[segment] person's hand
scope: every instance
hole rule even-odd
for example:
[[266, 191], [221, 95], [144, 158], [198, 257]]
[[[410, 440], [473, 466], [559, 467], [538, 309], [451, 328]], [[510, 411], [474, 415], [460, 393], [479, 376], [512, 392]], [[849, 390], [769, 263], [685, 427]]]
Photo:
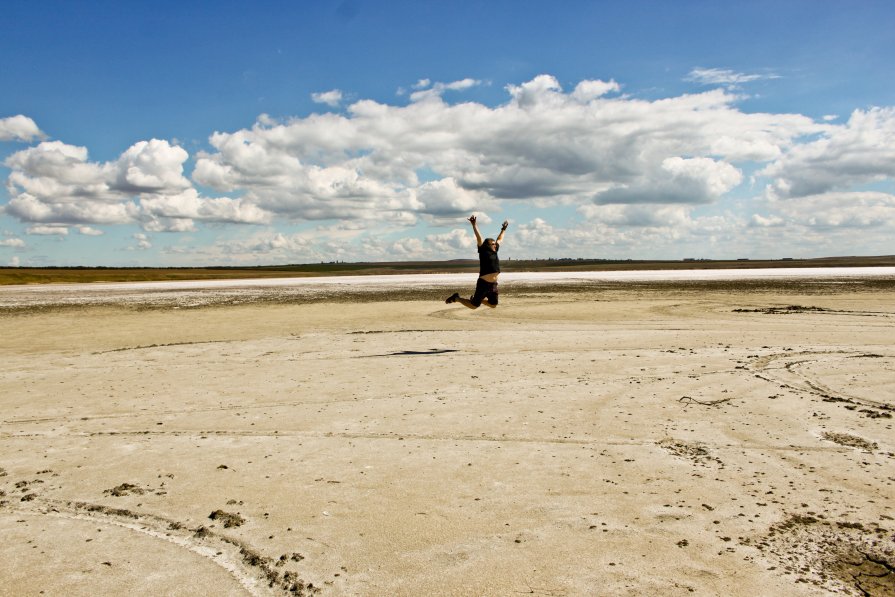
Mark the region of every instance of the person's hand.
[[501, 231], [505, 231], [508, 227], [509, 224], [507, 220], [505, 220], [502, 225], [501, 227]]
[[477, 219], [475, 215], [471, 215], [468, 219], [468, 220], [474, 227], [476, 224]]

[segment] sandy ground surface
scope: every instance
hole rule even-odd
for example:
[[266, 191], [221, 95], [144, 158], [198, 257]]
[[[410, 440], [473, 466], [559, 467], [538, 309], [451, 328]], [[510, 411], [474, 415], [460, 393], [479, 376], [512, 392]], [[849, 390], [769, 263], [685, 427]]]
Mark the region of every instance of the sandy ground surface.
[[474, 311], [441, 302], [443, 289], [302, 295], [272, 300], [228, 294], [219, 301], [172, 294], [169, 300], [3, 307], [0, 314], [0, 593], [6, 595], [750, 595], [895, 595], [895, 279], [867, 284], [852, 280], [800, 283], [615, 284], [554, 287], [503, 284], [501, 307]]

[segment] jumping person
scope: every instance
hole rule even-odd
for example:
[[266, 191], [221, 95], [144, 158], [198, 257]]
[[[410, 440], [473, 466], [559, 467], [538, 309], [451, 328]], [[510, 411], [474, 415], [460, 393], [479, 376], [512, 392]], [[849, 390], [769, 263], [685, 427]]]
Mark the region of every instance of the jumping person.
[[480, 263], [479, 276], [474, 294], [468, 299], [462, 298], [456, 292], [444, 301], [450, 303], [458, 302], [471, 309], [475, 309], [484, 304], [492, 308], [496, 307], [498, 303], [498, 286], [497, 281], [500, 271], [499, 259], [497, 253], [505, 232], [508, 227], [508, 222], [504, 221], [497, 239], [487, 238], [483, 240], [476, 223], [476, 216], [472, 215], [468, 220], [471, 224], [476, 238]]

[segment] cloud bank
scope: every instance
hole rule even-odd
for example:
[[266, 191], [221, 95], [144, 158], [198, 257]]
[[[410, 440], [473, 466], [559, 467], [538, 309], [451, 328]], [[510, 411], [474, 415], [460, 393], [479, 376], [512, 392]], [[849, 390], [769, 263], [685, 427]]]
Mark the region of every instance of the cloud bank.
[[147, 231], [188, 231], [194, 229], [194, 220], [241, 223], [261, 223], [266, 221], [266, 214], [238, 199], [216, 198], [203, 198], [183, 174], [183, 164], [189, 157], [186, 151], [165, 141], [153, 139], [135, 143], [115, 161], [99, 163], [89, 161], [87, 148], [69, 145], [59, 141], [45, 141], [36, 146], [14, 153], [3, 162], [12, 171], [7, 180], [7, 189], [12, 199], [3, 207], [5, 213], [28, 223], [45, 225], [34, 229], [41, 230], [48, 226], [59, 230], [71, 225], [106, 225], [138, 223]]
[[[420, 80], [401, 105], [362, 99], [336, 111], [278, 121], [262, 114], [251, 128], [211, 134], [208, 149], [191, 156], [181, 147], [159, 139], [136, 142], [112, 162], [90, 162], [87, 148], [46, 140], [7, 157], [9, 201], [1, 210], [31, 227], [32, 234], [61, 234], [72, 226], [91, 236], [112, 225], [136, 224], [146, 232], [191, 232], [210, 224], [253, 225], [245, 240], [171, 250], [228, 259], [300, 260], [341, 254], [345, 259], [448, 258], [469, 253], [468, 232], [455, 225], [471, 212], [511, 214], [518, 210], [544, 210], [544, 215], [519, 223], [514, 232], [527, 255], [632, 253], [647, 245], [652, 251], [720, 248], [748, 252], [778, 233], [809, 240], [814, 232], [874, 227], [890, 235], [895, 218], [895, 200], [890, 190], [895, 174], [895, 108], [884, 107], [855, 110], [844, 125], [796, 114], [750, 113], [739, 108], [745, 98], [731, 90], [758, 77], [717, 69], [693, 69], [690, 79], [721, 88], [651, 100], [628, 96], [616, 81], [584, 80], [567, 89], [550, 74], [505, 87], [506, 100], [495, 107], [461, 100], [463, 93], [483, 84], [473, 78], [447, 83]], [[0, 120], [1, 137], [27, 142], [45, 138], [31, 118], [18, 116]], [[346, 96], [336, 90], [315, 94], [313, 100], [338, 109]], [[550, 222], [546, 209], [559, 206], [578, 215], [573, 221]], [[283, 226], [301, 226], [306, 230], [290, 234]]]

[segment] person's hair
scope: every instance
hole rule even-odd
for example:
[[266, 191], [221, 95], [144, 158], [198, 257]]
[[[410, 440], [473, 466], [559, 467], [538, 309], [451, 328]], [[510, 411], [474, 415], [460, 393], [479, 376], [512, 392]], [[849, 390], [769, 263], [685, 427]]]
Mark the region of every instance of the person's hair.
[[485, 238], [483, 242], [483, 246], [487, 246], [489, 242], [494, 242], [496, 246], [496, 242], [495, 239], [491, 238]]

